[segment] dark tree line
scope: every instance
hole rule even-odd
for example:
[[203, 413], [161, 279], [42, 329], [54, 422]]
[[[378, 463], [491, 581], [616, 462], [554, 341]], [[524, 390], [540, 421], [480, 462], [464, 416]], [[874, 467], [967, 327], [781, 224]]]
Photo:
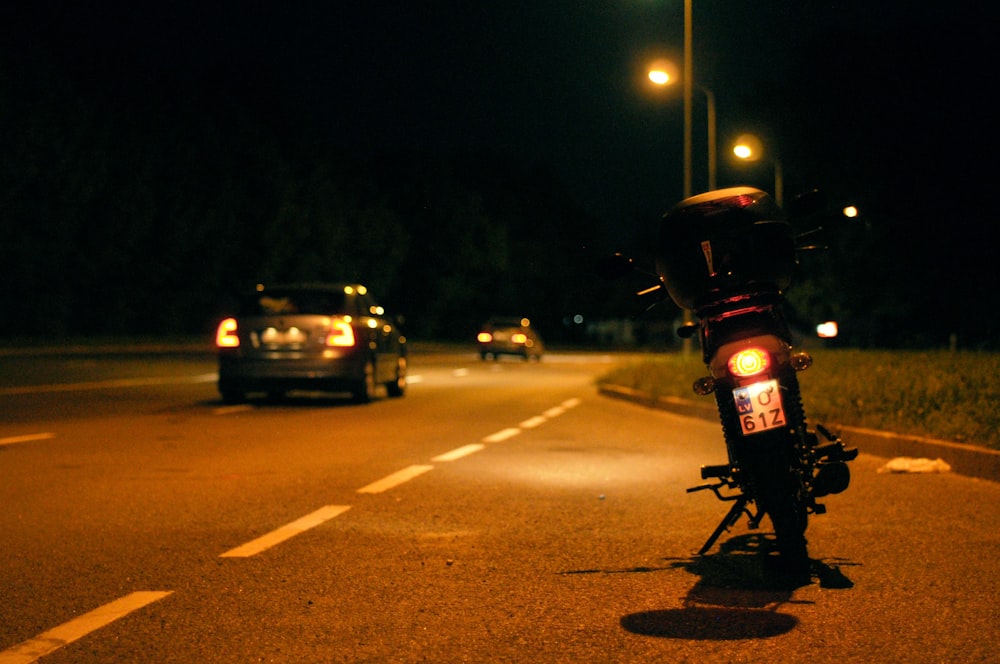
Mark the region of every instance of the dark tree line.
[[[801, 320], [839, 320], [846, 344], [863, 347], [947, 347], [953, 340], [962, 349], [995, 349], [1000, 347], [1000, 311], [997, 307], [996, 240], [995, 168], [991, 155], [992, 108], [976, 96], [993, 77], [987, 66], [992, 59], [984, 23], [976, 25], [976, 13], [941, 7], [941, 22], [931, 24], [914, 15], [899, 16], [890, 30], [859, 25], [819, 34], [804, 42], [787, 78], [760, 85], [719, 117], [739, 117], [746, 125], [770, 127], [776, 134], [767, 138], [781, 147], [786, 197], [815, 185], [829, 194], [826, 242], [831, 250], [801, 256], [801, 275], [788, 294]], [[851, 220], [837, 214], [845, 204], [856, 205], [861, 215]], [[768, 188], [772, 170], [767, 165], [761, 185]]]
[[387, 306], [406, 315], [413, 334], [430, 337], [469, 336], [489, 314], [528, 314], [559, 337], [563, 317], [580, 312], [590, 315], [606, 304], [603, 286], [587, 273], [583, 248], [601, 240], [597, 221], [580, 212], [545, 165], [524, 165], [490, 153], [436, 154], [413, 151], [363, 151], [326, 142], [285, 108], [269, 113], [221, 93], [209, 99], [181, 87], [134, 90], [92, 89], [68, 76], [24, 61], [0, 67], [0, 238], [4, 256], [0, 335], [7, 337], [201, 333], [210, 330], [229, 300], [258, 282], [355, 280], [367, 284]]
[[[565, 322], [576, 313], [588, 319], [630, 316], [655, 325], [679, 315], [670, 303], [644, 315], [624, 283], [606, 284], [590, 270], [596, 256], [621, 248], [649, 266], [657, 218], [634, 220], [638, 247], [614, 247], [609, 224], [580, 210], [549, 166], [479, 149], [444, 152], [333, 142], [320, 119], [304, 116], [293, 100], [254, 80], [206, 79], [138, 68], [102, 76], [99, 61], [74, 67], [17, 43], [0, 54], [0, 338], [208, 333], [233, 297], [260, 281], [354, 280], [366, 283], [390, 310], [406, 314], [411, 337], [467, 339], [490, 314], [529, 315], [550, 339], [575, 341], [585, 329]], [[861, 346], [944, 346], [955, 332], [962, 347], [995, 348], [998, 329], [988, 173], [972, 166], [972, 157], [984, 151], [948, 111], [956, 104], [964, 81], [951, 82], [949, 71], [929, 68], [940, 90], [932, 102], [942, 123], [929, 127], [906, 111], [925, 92], [925, 82], [890, 76], [896, 63], [889, 61], [880, 87], [858, 87], [851, 75], [872, 61], [876, 44], [831, 39], [803, 58], [795, 87], [762, 91], [740, 105], [739, 114], [774, 115], [773, 104], [784, 107], [781, 144], [786, 146], [787, 195], [814, 184], [831, 190], [830, 213], [843, 201], [860, 203], [864, 218], [832, 223], [831, 252], [803, 256], [802, 273], [789, 293], [795, 319], [803, 328], [829, 318], [842, 322], [846, 344]], [[918, 58], [920, 50], [901, 50], [897, 60]]]

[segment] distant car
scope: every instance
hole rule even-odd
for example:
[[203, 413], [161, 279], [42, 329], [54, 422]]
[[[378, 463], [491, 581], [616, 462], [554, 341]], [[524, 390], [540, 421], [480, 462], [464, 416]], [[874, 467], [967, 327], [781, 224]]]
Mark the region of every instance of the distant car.
[[388, 317], [362, 284], [301, 284], [278, 286], [261, 286], [241, 300], [235, 316], [224, 319], [217, 328], [216, 341], [219, 362], [218, 389], [225, 402], [241, 402], [252, 392], [264, 392], [273, 399], [293, 390], [349, 392], [355, 401], [365, 403], [374, 398], [380, 386], [384, 386], [389, 397], [401, 397], [405, 394], [407, 369], [407, 343], [396, 322]]
[[526, 360], [531, 359], [540, 360], [544, 351], [544, 346], [541, 338], [537, 332], [532, 326], [528, 318], [493, 318], [484, 324], [477, 336], [479, 357], [484, 360], [490, 357], [496, 359], [501, 355], [512, 355], [521, 356]]

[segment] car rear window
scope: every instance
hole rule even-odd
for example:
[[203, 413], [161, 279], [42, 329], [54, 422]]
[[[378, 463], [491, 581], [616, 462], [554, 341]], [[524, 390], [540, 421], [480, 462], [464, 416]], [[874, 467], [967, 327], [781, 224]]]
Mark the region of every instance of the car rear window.
[[289, 291], [269, 291], [255, 294], [244, 301], [241, 310], [240, 314], [244, 316], [257, 316], [301, 314], [326, 314], [345, 313], [346, 301], [345, 293], [336, 291]]
[[486, 324], [495, 328], [500, 328], [513, 327], [517, 328], [522, 327], [522, 319], [517, 319], [514, 318], [510, 319], [493, 319]]

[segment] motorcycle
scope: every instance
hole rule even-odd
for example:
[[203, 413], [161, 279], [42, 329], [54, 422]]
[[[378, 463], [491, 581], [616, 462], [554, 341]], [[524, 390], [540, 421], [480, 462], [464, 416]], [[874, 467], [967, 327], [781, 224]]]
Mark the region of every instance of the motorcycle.
[[[676, 331], [683, 338], [698, 337], [708, 374], [693, 381], [696, 395], [714, 395], [728, 455], [727, 464], [701, 466], [701, 479], [710, 482], [689, 488], [688, 492], [710, 491], [721, 501], [733, 504], [697, 554], [703, 555], [745, 515], [750, 529], [756, 529], [768, 514], [780, 559], [790, 568], [809, 569], [806, 533], [809, 516], [826, 512], [820, 498], [846, 490], [851, 479], [847, 463], [857, 457], [857, 449], [847, 449], [839, 437], [821, 425], [808, 428], [797, 375], [813, 363], [810, 354], [793, 348], [791, 331], [783, 310], [785, 289], [790, 285], [799, 251], [820, 248], [806, 243], [822, 229], [797, 235], [769, 193], [750, 187], [736, 187], [699, 194], [681, 201], [662, 217], [656, 251], [656, 285], [637, 294], [667, 294], [680, 308], [693, 312], [698, 321], [686, 323]], [[617, 277], [636, 270], [633, 261], [618, 253], [600, 267], [605, 276]], [[798, 207], [810, 211], [809, 202]]]

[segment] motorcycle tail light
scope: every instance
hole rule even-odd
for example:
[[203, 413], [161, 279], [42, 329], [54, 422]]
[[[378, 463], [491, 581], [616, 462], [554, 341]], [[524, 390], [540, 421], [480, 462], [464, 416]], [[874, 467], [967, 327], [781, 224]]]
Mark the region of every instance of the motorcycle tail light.
[[341, 319], [335, 319], [331, 321], [329, 329], [326, 336], [325, 345], [329, 347], [351, 347], [355, 345], [355, 337], [353, 328], [349, 320]]
[[749, 377], [763, 372], [770, 366], [770, 358], [767, 352], [759, 348], [746, 348], [736, 353], [730, 357], [728, 364], [729, 372], [733, 375], [739, 377]]
[[491, 333], [484, 331], [477, 334], [477, 341], [481, 343], [487, 343], [491, 342], [493, 338]]
[[232, 318], [228, 318], [221, 321], [217, 329], [216, 340], [216, 346], [219, 348], [234, 348], [239, 347], [240, 341], [237, 333], [238, 325], [236, 319]]

